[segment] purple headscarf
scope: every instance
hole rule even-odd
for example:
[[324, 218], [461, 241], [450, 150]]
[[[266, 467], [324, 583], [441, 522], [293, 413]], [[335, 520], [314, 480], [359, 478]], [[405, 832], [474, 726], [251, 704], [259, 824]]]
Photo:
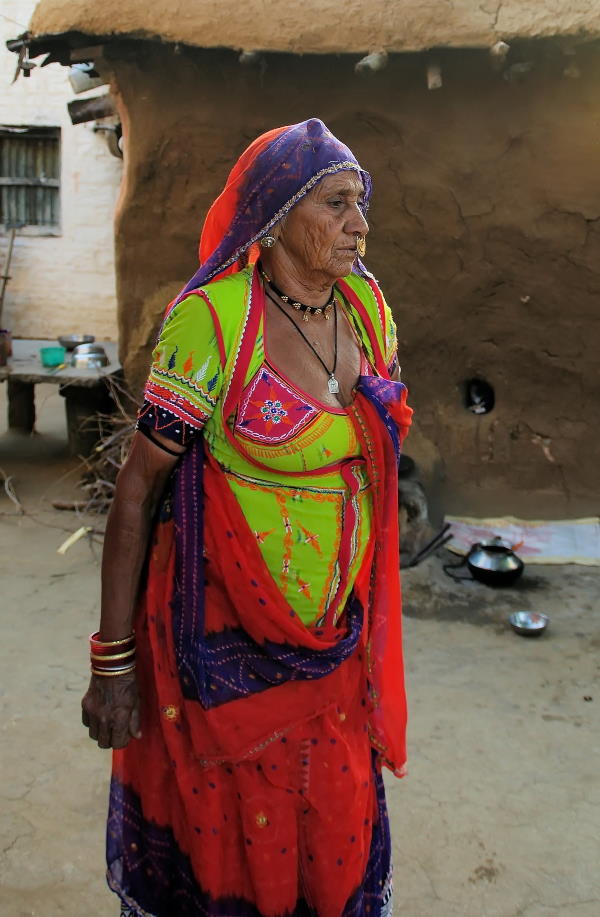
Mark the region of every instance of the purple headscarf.
[[[178, 296], [177, 303], [192, 290], [245, 265], [248, 261], [250, 249], [265, 235], [324, 177], [345, 170], [355, 171], [360, 175], [364, 186], [363, 212], [367, 211], [371, 190], [371, 177], [359, 164], [351, 150], [337, 139], [321, 121], [315, 118], [287, 127], [279, 128], [260, 136], [244, 152], [231, 172], [224, 190], [210, 208], [203, 229], [200, 246], [200, 267]], [[360, 273], [367, 273], [358, 259], [354, 270]]]

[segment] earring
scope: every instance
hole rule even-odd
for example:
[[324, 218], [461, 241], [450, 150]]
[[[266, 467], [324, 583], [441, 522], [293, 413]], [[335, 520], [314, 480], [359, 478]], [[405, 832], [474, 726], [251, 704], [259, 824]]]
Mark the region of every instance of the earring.
[[261, 238], [260, 243], [261, 247], [266, 248], [271, 248], [276, 244], [276, 239], [273, 235], [267, 234]]
[[364, 235], [362, 235], [357, 237], [356, 243], [357, 251], [358, 255], [362, 258], [366, 255], [366, 239]]

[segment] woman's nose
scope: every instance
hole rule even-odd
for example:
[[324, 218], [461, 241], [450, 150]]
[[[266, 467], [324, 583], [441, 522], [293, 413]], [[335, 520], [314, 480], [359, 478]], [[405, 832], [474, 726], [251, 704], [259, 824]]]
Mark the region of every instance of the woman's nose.
[[350, 234], [358, 233], [360, 235], [364, 235], [369, 231], [369, 227], [364, 215], [358, 204], [353, 204], [346, 222], [345, 230]]

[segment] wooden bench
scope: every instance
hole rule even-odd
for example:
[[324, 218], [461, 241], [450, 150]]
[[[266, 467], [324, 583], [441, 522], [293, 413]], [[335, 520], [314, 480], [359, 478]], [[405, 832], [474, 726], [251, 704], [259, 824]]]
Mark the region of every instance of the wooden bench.
[[46, 369], [42, 366], [39, 354], [40, 348], [57, 342], [33, 339], [15, 339], [12, 343], [13, 353], [6, 366], [0, 366], [0, 382], [8, 381], [8, 425], [10, 430], [31, 433], [35, 424], [35, 385], [39, 383], [58, 384], [60, 393], [65, 399], [67, 429], [70, 453], [74, 455], [90, 455], [99, 437], [98, 427], [92, 419], [98, 412], [111, 413], [114, 408], [110, 383], [111, 377], [118, 381], [122, 376], [115, 342], [99, 342], [105, 350], [110, 362], [106, 367], [90, 369], [75, 368], [69, 365], [70, 353], [66, 354], [66, 366], [59, 370]]

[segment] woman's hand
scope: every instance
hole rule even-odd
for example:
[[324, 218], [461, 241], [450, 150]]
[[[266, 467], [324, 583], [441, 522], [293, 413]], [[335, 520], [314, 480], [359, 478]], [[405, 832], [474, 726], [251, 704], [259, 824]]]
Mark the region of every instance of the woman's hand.
[[90, 738], [97, 742], [100, 748], [124, 748], [132, 738], [141, 738], [139, 708], [139, 697], [135, 672], [112, 677], [92, 675], [88, 689], [82, 700], [82, 724], [89, 729]]

